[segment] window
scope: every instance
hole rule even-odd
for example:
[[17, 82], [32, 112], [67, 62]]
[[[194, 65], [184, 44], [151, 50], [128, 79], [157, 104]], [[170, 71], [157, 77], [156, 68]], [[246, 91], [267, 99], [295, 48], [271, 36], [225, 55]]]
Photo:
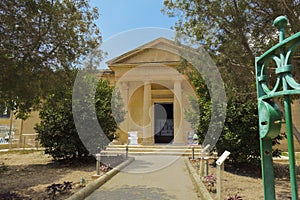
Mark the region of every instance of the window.
[[10, 109], [6, 108], [8, 107], [2, 107], [1, 105], [0, 112], [0, 118], [9, 118], [10, 116]]

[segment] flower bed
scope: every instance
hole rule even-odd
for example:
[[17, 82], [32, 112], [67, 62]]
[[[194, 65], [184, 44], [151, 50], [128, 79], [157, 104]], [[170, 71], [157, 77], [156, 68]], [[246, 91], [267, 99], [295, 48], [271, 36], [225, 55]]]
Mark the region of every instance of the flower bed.
[[[41, 151], [21, 152], [10, 152], [0, 153], [0, 199], [46, 199], [65, 199], [74, 193], [80, 190], [93, 181], [92, 177], [96, 172], [96, 162], [94, 158], [79, 160], [57, 161], [53, 162], [51, 158], [46, 155]], [[101, 168], [103, 174], [124, 161], [124, 156], [101, 156], [102, 163]]]
[[[251, 200], [264, 199], [263, 192], [263, 187], [262, 183], [260, 166], [240, 165], [235, 166], [225, 162], [225, 171], [223, 172], [222, 191], [222, 195], [225, 200], [238, 199], [244, 199]], [[276, 161], [274, 165], [275, 177], [275, 183], [277, 199], [291, 199], [291, 191], [289, 183], [288, 163], [284, 161], [284, 163]], [[208, 167], [208, 176], [200, 178], [207, 188], [211, 195], [215, 200], [216, 196], [216, 182], [217, 168], [214, 160], [210, 160]], [[191, 160], [190, 161], [194, 168], [199, 174], [200, 164], [200, 159]], [[300, 167], [298, 164], [297, 168], [298, 182], [300, 182]]]

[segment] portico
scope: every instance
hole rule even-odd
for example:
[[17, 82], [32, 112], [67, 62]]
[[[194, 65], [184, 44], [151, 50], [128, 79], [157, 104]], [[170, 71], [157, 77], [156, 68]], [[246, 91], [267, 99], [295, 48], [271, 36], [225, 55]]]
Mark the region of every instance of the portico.
[[184, 114], [184, 110], [190, 108], [188, 98], [194, 94], [193, 89], [187, 80], [185, 76], [179, 73], [176, 68], [180, 63], [180, 56], [174, 53], [174, 46], [173, 42], [163, 38], [160, 38], [124, 54], [107, 62], [107, 64], [112, 72], [110, 77], [106, 77], [119, 89], [124, 105], [126, 111], [125, 120], [120, 124], [118, 132], [118, 142], [121, 144], [128, 144], [128, 132], [137, 132], [138, 138], [138, 144], [143, 145], [149, 145], [165, 143], [168, 144], [187, 144], [187, 132], [191, 131], [191, 125], [185, 119]]

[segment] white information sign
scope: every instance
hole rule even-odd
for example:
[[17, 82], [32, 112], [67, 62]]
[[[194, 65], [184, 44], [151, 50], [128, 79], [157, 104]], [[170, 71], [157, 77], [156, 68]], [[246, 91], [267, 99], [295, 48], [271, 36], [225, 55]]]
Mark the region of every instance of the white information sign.
[[135, 132], [128, 132], [128, 144], [131, 145], [138, 145], [138, 132], [134, 131]]
[[216, 162], [217, 165], [222, 165], [223, 163], [230, 154], [230, 152], [226, 150], [224, 152], [219, 158]]

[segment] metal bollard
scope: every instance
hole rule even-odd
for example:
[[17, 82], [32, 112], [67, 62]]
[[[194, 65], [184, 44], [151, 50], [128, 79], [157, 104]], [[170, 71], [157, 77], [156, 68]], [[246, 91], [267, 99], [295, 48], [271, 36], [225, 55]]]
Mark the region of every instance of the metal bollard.
[[206, 157], [203, 159], [205, 160], [204, 169], [204, 176], [208, 176], [208, 158]]
[[196, 159], [195, 158], [194, 153], [194, 147], [192, 147], [192, 160]]
[[222, 195], [223, 197], [222, 190], [222, 183], [224, 168], [224, 163], [223, 163], [220, 165], [217, 164], [217, 184], [216, 188], [217, 192], [217, 200], [222, 200]]
[[96, 155], [96, 169], [97, 175], [100, 175], [100, 167], [101, 155], [102, 154], [98, 153]]
[[126, 160], [128, 157], [128, 145], [126, 145]]
[[200, 171], [199, 169], [200, 172], [199, 173], [200, 177], [203, 177], [204, 173], [204, 151], [205, 150], [201, 149], [200, 160]]
[[204, 173], [204, 169], [203, 164], [204, 166], [203, 157], [201, 157], [199, 163], [200, 161], [200, 166], [199, 173], [200, 177], [203, 177]]
[[210, 146], [210, 144], [206, 145], [202, 150], [201, 148], [201, 161], [200, 165], [201, 163], [200, 168], [201, 170], [200, 173], [201, 178], [203, 175], [206, 176], [208, 175], [208, 165], [209, 155], [208, 157], [206, 152]]

